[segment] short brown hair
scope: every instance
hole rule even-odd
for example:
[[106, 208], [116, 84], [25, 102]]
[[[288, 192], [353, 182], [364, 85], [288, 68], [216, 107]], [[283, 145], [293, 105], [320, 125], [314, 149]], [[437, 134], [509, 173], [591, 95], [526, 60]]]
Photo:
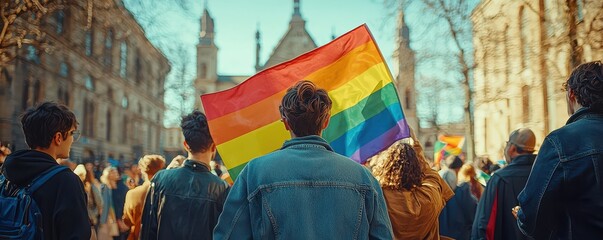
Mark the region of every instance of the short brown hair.
[[140, 167], [141, 171], [146, 173], [147, 175], [152, 176], [164, 167], [166, 161], [164, 157], [159, 155], [146, 155], [140, 159], [138, 165]]
[[279, 109], [282, 118], [286, 119], [292, 131], [297, 137], [301, 137], [311, 135], [317, 135], [321, 132], [323, 124], [328, 120], [330, 112], [332, 106], [332, 102], [325, 90], [318, 88], [314, 83], [304, 80], [299, 82], [287, 90], [287, 92], [283, 98]]

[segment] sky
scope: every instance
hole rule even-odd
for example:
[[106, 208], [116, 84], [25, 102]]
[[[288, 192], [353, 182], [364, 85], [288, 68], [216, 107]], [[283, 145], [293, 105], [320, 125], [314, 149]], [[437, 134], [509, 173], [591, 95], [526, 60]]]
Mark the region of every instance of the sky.
[[[207, 7], [215, 22], [215, 42], [219, 49], [218, 54], [218, 73], [222, 75], [251, 75], [255, 73], [255, 32], [259, 28], [261, 35], [261, 64], [266, 61], [276, 45], [286, 32], [293, 12], [293, 0], [208, 0]], [[300, 9], [302, 16], [306, 21], [306, 28], [319, 47], [331, 41], [333, 34], [339, 36], [352, 29], [364, 23], [368, 25], [376, 39], [379, 46], [386, 57], [391, 56], [394, 49], [395, 18], [389, 18], [383, 13], [387, 10], [380, 1], [372, 0], [300, 0]], [[188, 30], [180, 32], [180, 37], [185, 44], [191, 46], [193, 50], [198, 41], [199, 27], [199, 21], [204, 5], [204, 0], [197, 0], [198, 4], [194, 4], [190, 10], [192, 16], [185, 16], [187, 22], [177, 23], [184, 27]]]
[[[261, 50], [260, 63], [264, 64], [271, 54], [276, 45], [286, 32], [293, 13], [293, 0], [164, 0], [160, 1], [138, 0], [124, 0], [124, 4], [133, 14], [144, 29], [149, 40], [165, 53], [172, 64], [172, 69], [166, 80], [165, 101], [167, 108], [163, 124], [169, 127], [177, 125], [181, 114], [191, 111], [196, 96], [191, 86], [196, 74], [196, 48], [199, 38], [201, 13], [206, 5], [214, 21], [215, 43], [218, 48], [218, 74], [250, 76], [255, 74], [255, 52], [256, 46], [255, 33], [259, 28], [261, 35]], [[393, 75], [397, 76], [397, 68], [393, 59], [393, 53], [396, 49], [397, 7], [387, 6], [384, 2], [397, 2], [397, 0], [300, 0], [300, 12], [306, 23], [307, 30], [318, 46], [322, 46], [332, 40], [333, 34], [337, 37], [361, 25], [366, 23], [371, 31]], [[427, 12], [413, 1], [405, 10], [405, 21], [410, 29], [411, 48], [419, 55], [427, 53], [440, 55], [439, 51], [450, 53], [451, 41], [446, 37], [447, 25], [438, 20], [437, 16]], [[442, 79], [446, 81], [457, 78], [451, 68], [450, 62], [456, 59], [453, 54], [446, 57], [428, 62], [416, 63], [415, 83], [418, 89], [422, 84], [418, 81], [427, 81], [428, 86], [433, 79]], [[446, 104], [437, 106], [439, 114], [437, 118], [445, 122], [455, 122], [462, 118], [462, 107], [463, 99], [460, 95], [447, 100]], [[429, 113], [430, 95], [419, 92], [417, 103], [419, 117]], [[453, 87], [448, 89], [429, 89], [442, 98], [449, 98], [450, 93], [461, 92]], [[183, 81], [187, 84], [183, 91], [173, 87], [175, 83]], [[471, 44], [470, 36], [466, 41]], [[187, 95], [184, 101], [181, 96]], [[176, 52], [184, 52], [184, 56]], [[179, 1], [185, 4], [175, 4]], [[179, 72], [185, 72], [183, 77]]]

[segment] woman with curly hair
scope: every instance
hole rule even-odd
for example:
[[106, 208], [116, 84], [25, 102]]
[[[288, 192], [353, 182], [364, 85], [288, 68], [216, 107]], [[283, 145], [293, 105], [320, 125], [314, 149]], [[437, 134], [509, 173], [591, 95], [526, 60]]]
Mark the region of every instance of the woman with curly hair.
[[382, 188], [387, 204], [389, 216], [391, 221], [395, 239], [439, 239], [439, 231], [438, 216], [448, 200], [453, 196], [453, 192], [436, 171], [430, 168], [424, 157], [422, 148], [418, 141], [414, 140], [414, 145], [407, 144], [399, 141], [373, 159], [380, 162], [374, 168], [374, 173]]

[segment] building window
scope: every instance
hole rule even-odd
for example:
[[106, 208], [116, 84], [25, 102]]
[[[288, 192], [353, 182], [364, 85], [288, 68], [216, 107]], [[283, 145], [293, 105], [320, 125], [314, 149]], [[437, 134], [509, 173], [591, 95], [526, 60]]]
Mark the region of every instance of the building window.
[[108, 142], [111, 142], [111, 137], [112, 121], [111, 114], [110, 110], [107, 110], [106, 121], [106, 138]]
[[59, 10], [55, 12], [56, 28], [56, 33], [59, 34], [63, 33], [64, 29], [65, 14], [64, 13], [62, 10]]
[[92, 32], [91, 30], [87, 30], [85, 34], [85, 52], [86, 56], [90, 56], [92, 55], [93, 47], [93, 43]]
[[94, 91], [95, 87], [93, 78], [89, 75], [86, 75], [85, 80], [85, 88], [90, 91]]
[[112, 57], [113, 34], [113, 29], [109, 29], [106, 34], [104, 45], [104, 63], [105, 67], [109, 67], [111, 65]]
[[530, 119], [530, 91], [529, 86], [525, 85], [522, 88], [522, 118], [524, 123], [527, 123]]
[[94, 121], [95, 118], [94, 113], [95, 113], [94, 108], [94, 103], [93, 101], [85, 100], [84, 103], [84, 115], [83, 134], [86, 136], [90, 137], [94, 137], [94, 128], [95, 130]]
[[121, 106], [125, 109], [129, 108], [128, 107], [128, 103], [129, 105], [128, 100], [128, 99], [125, 95], [123, 98], [122, 96]]
[[521, 7], [520, 12], [520, 43], [522, 63], [522, 68], [524, 69], [528, 68], [529, 64], [529, 52], [530, 48], [529, 43], [529, 35], [530, 35], [528, 27], [529, 25], [529, 20], [527, 15], [528, 13], [525, 7]]
[[125, 41], [121, 43], [120, 48], [120, 75], [122, 78], [126, 78], [127, 74], [127, 45]]
[[108, 87], [107, 93], [107, 97], [110, 103], [114, 102], [113, 95], [113, 89], [110, 87]]
[[578, 21], [583, 21], [584, 19], [584, 4], [583, 0], [576, 0], [576, 8], [577, 14], [576, 12], [576, 17]]
[[141, 77], [142, 67], [140, 57], [140, 53], [137, 49], [136, 55], [135, 66], [135, 76], [136, 84], [140, 84], [142, 81], [142, 75]]
[[68, 77], [69, 73], [69, 69], [68, 65], [64, 62], [61, 62], [60, 64], [59, 71], [59, 75], [63, 77]]
[[26, 60], [28, 60], [36, 64], [40, 64], [40, 59], [37, 52], [36, 48], [32, 45], [28, 45], [26, 48], [27, 53], [26, 58]]

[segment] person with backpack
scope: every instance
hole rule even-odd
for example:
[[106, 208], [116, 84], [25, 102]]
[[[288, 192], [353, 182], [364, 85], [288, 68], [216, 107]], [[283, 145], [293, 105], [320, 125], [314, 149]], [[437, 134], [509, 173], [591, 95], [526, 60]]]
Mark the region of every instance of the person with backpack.
[[91, 230], [83, 184], [75, 174], [67, 168], [59, 165], [55, 159], [62, 158], [69, 158], [70, 149], [73, 142], [77, 141], [79, 134], [75, 115], [66, 106], [51, 102], [43, 102], [35, 108], [28, 109], [21, 117], [22, 128], [30, 150], [20, 150], [13, 153], [6, 158], [0, 178], [0, 224], [0, 239], [91, 239]]

